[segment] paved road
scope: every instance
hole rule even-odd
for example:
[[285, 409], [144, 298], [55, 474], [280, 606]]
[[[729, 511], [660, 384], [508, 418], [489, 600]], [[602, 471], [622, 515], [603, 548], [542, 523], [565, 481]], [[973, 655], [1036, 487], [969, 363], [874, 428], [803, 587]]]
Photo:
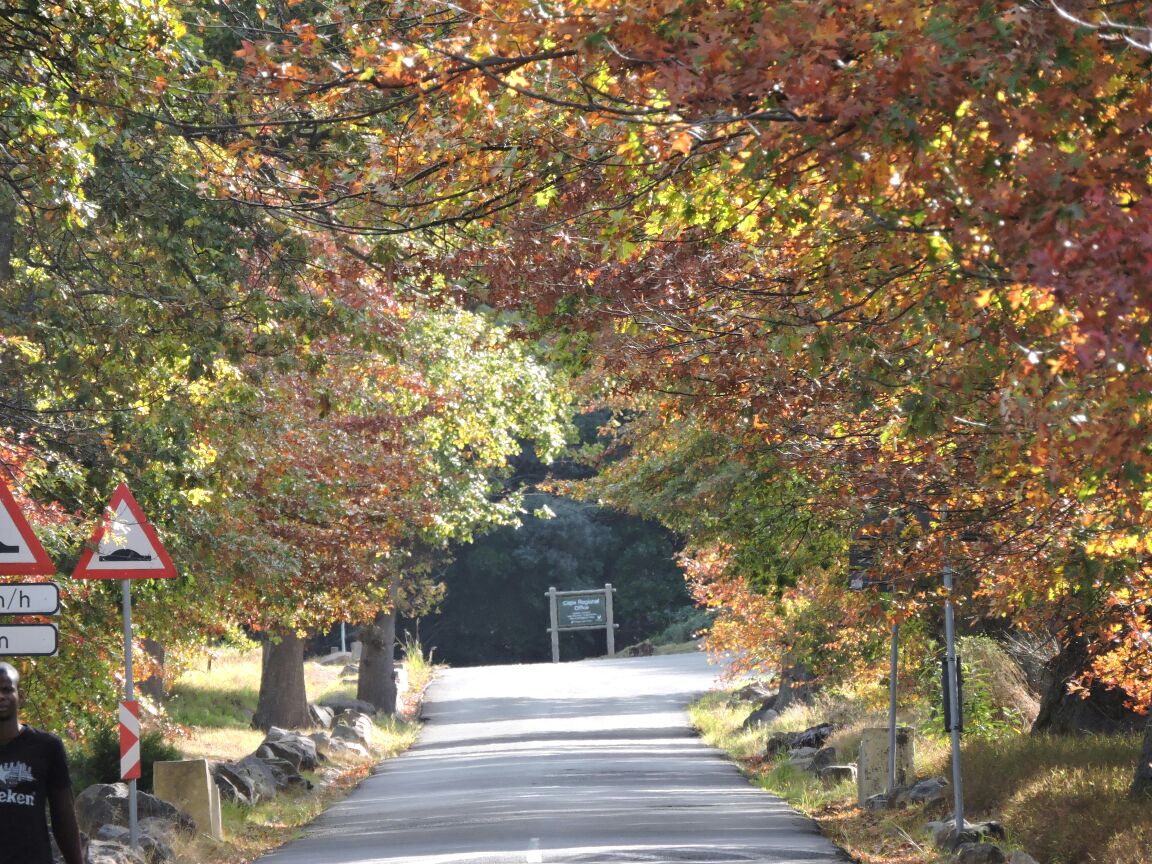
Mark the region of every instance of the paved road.
[[764, 862], [768, 864], [822, 864], [847, 861], [808, 820], [792, 812], [776, 797], [751, 787], [722, 753], [702, 744], [690, 731], [684, 705], [711, 687], [718, 671], [700, 654], [448, 670], [431, 685], [425, 705], [426, 725], [417, 746], [401, 757], [384, 763], [353, 794], [320, 817], [303, 838], [260, 860], [261, 864], [607, 864], [614, 862]]

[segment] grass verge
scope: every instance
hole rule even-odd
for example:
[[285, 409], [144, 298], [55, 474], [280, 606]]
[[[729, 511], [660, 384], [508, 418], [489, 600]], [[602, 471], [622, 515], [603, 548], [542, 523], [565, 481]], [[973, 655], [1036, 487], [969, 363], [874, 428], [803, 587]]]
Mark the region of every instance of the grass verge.
[[[1035, 737], [1002, 728], [996, 736], [966, 739], [961, 754], [967, 819], [1001, 821], [1008, 832], [1007, 849], [1023, 849], [1041, 864], [1148, 864], [1152, 859], [1152, 805], [1126, 798], [1139, 750], [1139, 736]], [[836, 748], [842, 762], [854, 761], [861, 731], [868, 726], [886, 726], [886, 715], [867, 711], [863, 702], [849, 695], [822, 699], [814, 706], [792, 707], [770, 724], [750, 732], [740, 727], [754, 705], [733, 701], [731, 694], [711, 693], [689, 708], [693, 723], [707, 742], [727, 752], [751, 781], [779, 795], [793, 807], [816, 820], [826, 835], [862, 864], [938, 864], [951, 859], [933, 848], [923, 828], [928, 821], [950, 817], [952, 805], [870, 813], [857, 808], [855, 783], [827, 786], [815, 775], [786, 764], [785, 759], [764, 759], [764, 742], [773, 732], [801, 730], [830, 719], [839, 727], [827, 743]], [[915, 764], [917, 778], [951, 775], [949, 742], [918, 717], [901, 717], [901, 722], [918, 727]]]
[[[321, 813], [356, 787], [379, 761], [405, 752], [415, 741], [420, 727], [416, 719], [423, 693], [435, 674], [435, 667], [417, 645], [408, 645], [405, 669], [408, 685], [401, 697], [397, 717], [378, 719], [370, 758], [349, 756], [322, 764], [317, 771], [303, 773], [315, 788], [307, 792], [283, 795], [250, 808], [224, 803], [222, 813], [225, 840], [216, 841], [206, 836], [180, 840], [174, 847], [177, 864], [245, 864], [302, 834], [306, 826]], [[166, 704], [165, 732], [184, 757], [217, 760], [237, 760], [256, 751], [265, 734], [249, 726], [257, 701], [261, 658], [259, 649], [219, 651], [201, 665], [184, 673], [174, 684]], [[307, 661], [304, 666], [307, 698], [314, 702], [339, 693], [355, 696], [355, 677], [343, 675], [343, 666]]]

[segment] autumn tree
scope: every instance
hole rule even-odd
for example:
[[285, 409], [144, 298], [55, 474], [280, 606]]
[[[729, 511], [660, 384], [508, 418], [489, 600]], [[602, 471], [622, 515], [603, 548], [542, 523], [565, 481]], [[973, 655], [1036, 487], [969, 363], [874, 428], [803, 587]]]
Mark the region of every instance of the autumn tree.
[[304, 725], [308, 722], [303, 683], [301, 634], [328, 627], [337, 619], [364, 623], [367, 632], [359, 695], [391, 713], [395, 698], [392, 670], [394, 637], [374, 638], [369, 626], [393, 631], [397, 607], [417, 611], [433, 597], [427, 574], [411, 559], [488, 526], [516, 518], [519, 499], [499, 484], [499, 473], [522, 439], [533, 439], [544, 453], [552, 453], [564, 442], [560, 422], [564, 402], [545, 368], [482, 316], [447, 309], [436, 312], [411, 311], [393, 321], [394, 332], [365, 344], [342, 338], [313, 346], [318, 365], [311, 371], [237, 370], [238, 384], [248, 395], [229, 416], [214, 416], [205, 431], [217, 484], [213, 489], [215, 522], [204, 527], [217, 537], [208, 577], [215, 580], [217, 603], [248, 625], [270, 633], [257, 725]]
[[[1149, 209], [1146, 20], [1074, 0], [1054, 4], [982, 3], [637, 3], [625, 14], [606, 0], [536, 4], [503, 1], [434, 7], [416, 3], [189, 6], [158, 42], [184, 51], [172, 74], [151, 78], [139, 112], [194, 157], [197, 195], [229, 202], [237, 213], [272, 217], [325, 263], [326, 303], [389, 307], [399, 289], [408, 297], [519, 308], [527, 330], [543, 332], [587, 367], [600, 389], [654, 413], [654, 429], [687, 421], [703, 434], [721, 434], [814, 496], [818, 512], [846, 511], [866, 498], [881, 509], [923, 508], [930, 518], [880, 557], [894, 579], [963, 556], [967, 610], [1073, 635], [1088, 624], [1096, 650], [1084, 678], [1122, 686], [1142, 706], [1148, 678], [1145, 545], [1149, 467], [1147, 402], [1150, 255], [1142, 254]], [[981, 540], [961, 550], [952, 540], [970, 528]]]

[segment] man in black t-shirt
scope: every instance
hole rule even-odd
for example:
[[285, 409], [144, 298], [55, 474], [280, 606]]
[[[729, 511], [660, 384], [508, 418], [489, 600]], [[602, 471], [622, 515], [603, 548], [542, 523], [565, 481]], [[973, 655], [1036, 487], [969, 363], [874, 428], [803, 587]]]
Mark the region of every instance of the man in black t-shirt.
[[22, 700], [18, 671], [8, 663], [0, 662], [0, 864], [52, 864], [53, 860], [46, 816], [46, 806], [51, 812], [52, 832], [67, 864], [82, 864], [82, 851], [65, 751], [61, 740], [54, 735], [20, 724], [19, 715]]

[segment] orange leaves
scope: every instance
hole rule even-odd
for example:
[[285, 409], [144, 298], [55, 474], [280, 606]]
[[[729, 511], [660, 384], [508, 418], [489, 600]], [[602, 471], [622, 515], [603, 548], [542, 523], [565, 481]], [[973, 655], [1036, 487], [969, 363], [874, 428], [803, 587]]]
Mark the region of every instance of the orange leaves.
[[[1152, 186], [1145, 163], [1152, 132], [1140, 123], [1152, 104], [1145, 59], [1081, 35], [1048, 9], [1018, 14], [1003, 4], [935, 4], [922, 0], [855, 3], [751, 4], [640, 2], [626, 9], [603, 0], [554, 4], [555, 17], [526, 4], [500, 0], [457, 24], [416, 16], [396, 29], [354, 2], [321, 40], [303, 24], [284, 25], [285, 37], [238, 51], [259, 97], [250, 103], [257, 118], [350, 117], [313, 130], [268, 124], [238, 154], [236, 187], [305, 221], [323, 218], [350, 232], [435, 231], [396, 256], [389, 279], [426, 269], [478, 302], [520, 307], [580, 339], [597, 383], [621, 395], [646, 390], [667, 394], [667, 427], [688, 419], [734, 440], [729, 466], [771, 450], [847, 513], [866, 496], [889, 502], [917, 501], [942, 487], [947, 508], [983, 523], [997, 541], [971, 553], [972, 589], [989, 608], [1030, 616], [1026, 598], [1064, 599], [1079, 583], [1055, 575], [1075, 548], [1115, 563], [1143, 552], [1129, 539], [1147, 528], [1144, 499], [1149, 495], [1149, 325], [1152, 310]], [[724, 638], [772, 626], [761, 602], [711, 578], [700, 583], [704, 602], [734, 604]], [[890, 547], [886, 567], [938, 573], [944, 545], [933, 532], [911, 529]], [[353, 295], [359, 275], [326, 246], [327, 291]], [[721, 564], [701, 557], [701, 580]], [[454, 244], [449, 260], [439, 254], [443, 236]]]
[[689, 130], [683, 130], [674, 135], [669, 146], [670, 150], [686, 155], [691, 152], [693, 145], [693, 137]]

